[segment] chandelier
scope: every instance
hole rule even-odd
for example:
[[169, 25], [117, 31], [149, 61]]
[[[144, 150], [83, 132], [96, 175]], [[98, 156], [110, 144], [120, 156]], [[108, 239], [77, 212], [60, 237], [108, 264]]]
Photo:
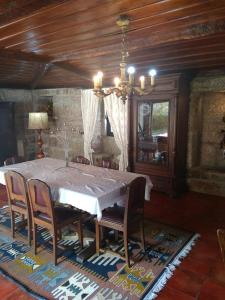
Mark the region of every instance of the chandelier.
[[134, 78], [135, 69], [132, 65], [127, 68], [127, 59], [129, 55], [127, 44], [127, 33], [130, 21], [128, 15], [121, 15], [118, 19], [116, 23], [120, 27], [122, 35], [122, 47], [121, 52], [120, 73], [120, 77], [114, 77], [114, 87], [109, 88], [105, 89], [102, 88], [103, 84], [103, 74], [100, 70], [93, 78], [94, 86], [94, 94], [101, 99], [113, 93], [125, 103], [129, 96], [134, 95], [142, 96], [143, 95], [147, 95], [151, 93], [154, 89], [155, 83], [155, 78], [156, 72], [153, 68], [149, 72], [149, 77], [145, 78], [145, 76], [140, 76], [140, 85], [135, 87], [135, 76]]

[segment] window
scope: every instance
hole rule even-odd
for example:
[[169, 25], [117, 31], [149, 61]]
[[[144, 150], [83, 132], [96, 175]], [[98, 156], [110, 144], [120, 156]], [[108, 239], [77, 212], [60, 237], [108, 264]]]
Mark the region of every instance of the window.
[[105, 118], [105, 131], [107, 136], [114, 136], [113, 131], [112, 133], [111, 125], [109, 121], [108, 115], [106, 113]]

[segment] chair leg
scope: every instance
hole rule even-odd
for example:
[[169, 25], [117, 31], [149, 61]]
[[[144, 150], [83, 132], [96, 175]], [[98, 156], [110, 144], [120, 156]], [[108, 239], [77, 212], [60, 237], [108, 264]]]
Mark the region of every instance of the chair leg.
[[15, 212], [13, 211], [11, 211], [11, 229], [12, 237], [15, 238]]
[[78, 235], [81, 246], [82, 249], [83, 247], [83, 236], [82, 223], [80, 219], [77, 224]]
[[114, 233], [115, 241], [118, 242], [118, 230], [114, 230]]
[[27, 225], [28, 229], [27, 227], [28, 233], [28, 240], [29, 246], [31, 246], [32, 232], [32, 223], [30, 219], [30, 217], [31, 216], [27, 215]]
[[57, 234], [54, 233], [53, 236], [53, 250], [54, 264], [56, 267], [57, 263]]
[[144, 223], [142, 219], [140, 222], [140, 227], [141, 241], [141, 245], [143, 249], [144, 251], [145, 249], [145, 242], [144, 227]]
[[37, 252], [37, 226], [34, 222], [33, 225], [33, 241], [34, 253], [36, 256]]
[[60, 241], [62, 238], [62, 233], [61, 229], [58, 229], [58, 237]]
[[124, 239], [124, 244], [125, 254], [126, 262], [129, 268], [130, 268], [129, 251], [128, 253], [128, 238], [127, 231], [123, 231]]
[[98, 227], [100, 227], [97, 220], [96, 221], [96, 252], [99, 256], [100, 248], [100, 228]]
[[225, 230], [223, 229], [217, 229], [217, 233], [218, 241], [220, 248], [223, 262], [225, 265]]

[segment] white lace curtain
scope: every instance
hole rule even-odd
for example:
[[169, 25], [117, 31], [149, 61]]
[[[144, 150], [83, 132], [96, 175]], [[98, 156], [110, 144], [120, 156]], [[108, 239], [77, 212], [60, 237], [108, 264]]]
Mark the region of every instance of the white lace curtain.
[[126, 171], [128, 166], [128, 113], [128, 109], [127, 100], [125, 106], [123, 103], [121, 99], [116, 97], [114, 94], [112, 94], [104, 98], [105, 109], [107, 113], [112, 130], [114, 135], [115, 141], [120, 151], [119, 170], [124, 171]]
[[84, 141], [84, 156], [90, 160], [91, 162], [92, 160], [92, 153], [93, 151], [91, 147], [92, 137], [93, 139], [97, 119], [99, 108], [99, 99], [93, 94], [93, 90], [82, 90], [81, 93], [81, 107], [83, 124], [84, 136], [83, 135]]

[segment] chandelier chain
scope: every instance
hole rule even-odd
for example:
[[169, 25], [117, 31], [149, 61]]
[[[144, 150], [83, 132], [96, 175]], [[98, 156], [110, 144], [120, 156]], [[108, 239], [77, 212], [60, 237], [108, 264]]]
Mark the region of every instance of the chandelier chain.
[[127, 31], [126, 27], [125, 29], [124, 27], [122, 30], [122, 39], [121, 46], [122, 52], [121, 50], [122, 57], [122, 61], [125, 62], [126, 62], [126, 58], [129, 56], [128, 47]]

